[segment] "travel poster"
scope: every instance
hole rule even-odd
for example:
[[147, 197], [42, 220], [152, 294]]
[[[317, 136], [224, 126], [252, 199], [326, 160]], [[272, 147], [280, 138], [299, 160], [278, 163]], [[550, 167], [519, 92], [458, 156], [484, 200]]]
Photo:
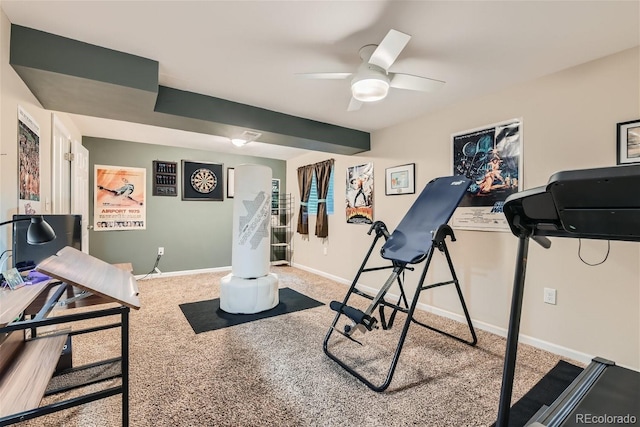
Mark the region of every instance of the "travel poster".
[[94, 172], [94, 230], [99, 231], [134, 230], [146, 228], [146, 181], [146, 169], [129, 167], [95, 165]]

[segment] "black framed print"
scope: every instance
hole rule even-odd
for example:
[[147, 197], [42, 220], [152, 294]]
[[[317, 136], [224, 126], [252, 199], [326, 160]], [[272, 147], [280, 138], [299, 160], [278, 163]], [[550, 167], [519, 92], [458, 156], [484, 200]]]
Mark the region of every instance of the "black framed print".
[[182, 171], [183, 175], [182, 184], [182, 200], [195, 200], [218, 201], [223, 201], [224, 197], [224, 187], [223, 164], [182, 160]]
[[631, 121], [619, 123], [617, 125], [617, 165], [640, 163], [640, 119]]
[[227, 198], [233, 198], [235, 193], [235, 189], [234, 185], [235, 181], [235, 169], [233, 168], [227, 168]]
[[385, 195], [411, 194], [415, 194], [415, 163], [408, 164], [385, 169]]

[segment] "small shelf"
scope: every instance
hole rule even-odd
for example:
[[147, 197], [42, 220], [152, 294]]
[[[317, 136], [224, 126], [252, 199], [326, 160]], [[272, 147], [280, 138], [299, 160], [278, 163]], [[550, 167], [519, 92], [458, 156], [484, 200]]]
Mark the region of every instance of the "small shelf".
[[271, 265], [291, 265], [292, 248], [291, 246], [292, 232], [293, 202], [291, 194], [281, 194], [278, 198], [272, 205], [271, 226]]
[[153, 161], [153, 196], [177, 196], [177, 162], [165, 161]]

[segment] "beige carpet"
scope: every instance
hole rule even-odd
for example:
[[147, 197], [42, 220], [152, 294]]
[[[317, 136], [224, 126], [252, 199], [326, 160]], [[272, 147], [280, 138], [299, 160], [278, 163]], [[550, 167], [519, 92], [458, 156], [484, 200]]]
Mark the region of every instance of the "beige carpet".
[[[335, 314], [327, 306], [330, 300], [343, 300], [347, 286], [292, 267], [275, 267], [271, 270], [280, 277], [280, 287], [289, 287], [327, 305], [195, 335], [178, 305], [219, 297], [219, 280], [226, 272], [139, 281], [141, 309], [131, 313], [130, 421], [133, 426], [488, 426], [494, 421], [497, 413], [505, 340], [477, 329], [479, 345], [471, 347], [416, 325], [411, 326], [393, 381], [386, 392], [373, 392], [327, 357], [322, 351], [322, 343]], [[354, 363], [367, 375], [384, 377], [390, 364], [389, 352], [394, 350], [404, 318], [399, 315], [391, 332], [376, 331], [367, 334], [367, 350], [357, 355], [353, 344], [341, 339], [331, 340], [332, 350], [354, 359]], [[121, 398], [116, 396], [19, 424], [26, 426], [116, 426], [121, 424]], [[512, 399], [518, 399], [558, 362], [558, 356], [521, 344]], [[74, 366], [118, 354], [120, 334], [115, 331], [94, 332], [92, 339], [79, 336], [73, 342]], [[465, 333], [465, 325], [419, 311], [416, 316], [420, 321], [461, 334]]]

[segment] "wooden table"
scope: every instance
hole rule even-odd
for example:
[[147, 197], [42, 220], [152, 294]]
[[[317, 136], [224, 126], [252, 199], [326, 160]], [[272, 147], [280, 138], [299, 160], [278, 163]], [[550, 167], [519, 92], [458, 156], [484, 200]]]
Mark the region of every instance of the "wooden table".
[[[140, 308], [137, 284], [131, 272], [131, 265], [114, 266], [70, 247], [65, 247], [56, 254], [42, 261], [35, 269], [54, 279], [33, 285], [27, 285], [15, 290], [0, 291], [0, 363], [5, 363], [0, 368], [0, 425], [11, 424], [118, 394], [122, 394], [122, 424], [126, 427], [129, 423], [129, 310]], [[78, 382], [77, 387], [118, 377], [123, 378], [120, 384], [95, 392], [44, 406], [39, 405], [59, 359], [69, 333], [63, 326], [70, 330], [72, 323], [97, 318], [113, 319], [114, 314], [120, 316], [119, 322], [79, 330], [74, 327], [72, 334], [79, 335], [114, 328], [121, 328], [121, 353], [119, 357], [99, 361], [80, 367], [74, 367], [73, 372], [98, 366], [119, 363], [121, 368], [118, 374], [94, 380], [88, 383]], [[117, 307], [109, 307], [93, 311], [65, 314], [47, 317], [48, 312], [71, 286], [90, 292], [101, 302], [118, 303]], [[27, 308], [36, 310], [35, 318], [23, 320], [21, 314], [26, 313]], [[29, 330], [39, 332], [25, 341], [25, 334]], [[38, 312], [35, 303], [40, 303], [44, 308]], [[43, 329], [47, 329], [46, 335], [40, 336]], [[49, 295], [46, 301], [40, 299]]]

